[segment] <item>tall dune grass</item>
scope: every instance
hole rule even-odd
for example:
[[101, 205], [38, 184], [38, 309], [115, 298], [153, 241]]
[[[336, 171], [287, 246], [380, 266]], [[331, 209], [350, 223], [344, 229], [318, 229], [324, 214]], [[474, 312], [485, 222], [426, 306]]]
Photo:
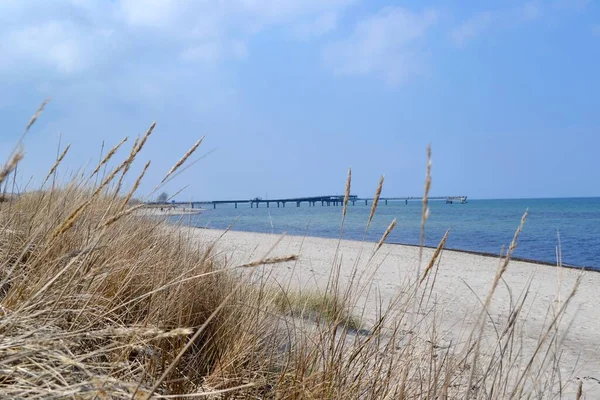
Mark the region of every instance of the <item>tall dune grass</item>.
[[[551, 315], [533, 352], [523, 352], [520, 320], [527, 293], [521, 293], [495, 333], [484, 330], [488, 307], [516, 246], [520, 229], [499, 267], [472, 331], [466, 332], [461, 343], [444, 343], [440, 338], [440, 307], [430, 297], [436, 282], [436, 262], [442, 253], [447, 234], [433, 256], [388, 304], [381, 303], [373, 326], [362, 326], [360, 302], [378, 265], [370, 261], [366, 271], [354, 270], [353, 279], [343, 280], [339, 273], [342, 257], [336, 257], [325, 293], [300, 293], [288, 288], [275, 288], [262, 274], [296, 259], [296, 255], [262, 258], [244, 265], [230, 265], [217, 256], [218, 243], [200, 244], [184, 231], [143, 215], [130, 203], [134, 190], [120, 192], [126, 175], [154, 128], [154, 123], [143, 138], [135, 142], [128, 156], [96, 182], [77, 180], [8, 198], [0, 207], [0, 398], [206, 398], [341, 399], [451, 399], [560, 398], [567, 385], [567, 377], [560, 376], [552, 355], [561, 343], [556, 327], [577, 287]], [[5, 180], [22, 157], [12, 156], [0, 175]], [[199, 145], [199, 141], [164, 177], [168, 180]], [[394, 220], [373, 251], [378, 252], [387, 235], [395, 225]], [[105, 158], [114, 158], [123, 141]], [[431, 184], [428, 161], [426, 195]], [[377, 209], [374, 201], [367, 229]], [[111, 161], [103, 159], [94, 174]], [[426, 221], [427, 204], [425, 199], [423, 225]], [[309, 309], [309, 319], [299, 309]], [[381, 194], [382, 179], [375, 193]], [[348, 196], [351, 176], [349, 172], [347, 186]], [[53, 165], [50, 176], [60, 167]]]

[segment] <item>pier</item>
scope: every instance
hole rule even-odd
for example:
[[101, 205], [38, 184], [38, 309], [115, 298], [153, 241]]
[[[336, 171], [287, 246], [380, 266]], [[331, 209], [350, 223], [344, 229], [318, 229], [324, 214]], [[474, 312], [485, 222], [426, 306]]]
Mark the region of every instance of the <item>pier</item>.
[[[240, 205], [249, 204], [251, 208], [258, 208], [262, 205], [268, 208], [272, 207], [285, 208], [287, 203], [299, 207], [304, 203], [310, 207], [321, 206], [339, 206], [343, 205], [345, 195], [327, 195], [325, 196], [318, 196], [291, 198], [265, 199], [257, 198], [245, 200], [241, 199], [237, 200], [215, 200], [205, 201], [175, 202], [169, 203], [170, 205], [187, 206], [193, 209], [197, 206], [207, 206], [216, 209], [218, 205], [229, 205], [233, 204], [236, 209]], [[463, 204], [467, 204], [467, 196], [435, 196], [428, 197], [428, 201], [444, 201], [448, 204], [458, 203]], [[424, 197], [379, 197], [379, 203], [387, 205], [394, 202], [403, 202], [407, 205], [409, 201], [422, 201]], [[350, 195], [348, 201], [349, 205], [356, 205], [356, 203], [367, 205], [373, 204], [374, 198], [361, 198], [355, 195]]]

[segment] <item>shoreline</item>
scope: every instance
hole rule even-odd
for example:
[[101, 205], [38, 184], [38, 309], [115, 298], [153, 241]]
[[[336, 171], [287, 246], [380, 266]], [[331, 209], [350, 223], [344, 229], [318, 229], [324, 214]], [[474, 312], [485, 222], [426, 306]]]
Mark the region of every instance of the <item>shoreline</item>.
[[[444, 247], [444, 251], [476, 255], [498, 259], [502, 256], [498, 254], [482, 251], [470, 250], [455, 248]], [[246, 230], [241, 230], [231, 229], [231, 231], [238, 232], [272, 235], [281, 235], [297, 237], [308, 237], [322, 239], [339, 240], [339, 238], [327, 237], [323, 236], [307, 235], [302, 236], [293, 234], [283, 233], [274, 233]], [[514, 256], [510, 260], [527, 263], [552, 267], [559, 268], [558, 263]], [[589, 266], [579, 266], [570, 264], [562, 263], [560, 268], [564, 268], [582, 271], [600, 273], [600, 267], [596, 268]], [[385, 244], [410, 247], [419, 248], [420, 244], [414, 244], [398, 242], [392, 242], [386, 241]], [[186, 227], [205, 230], [224, 231], [224, 229], [183, 225]], [[361, 241], [355, 239], [343, 238], [340, 240], [348, 241], [370, 243], [374, 244], [378, 242], [365, 240]], [[436, 246], [423, 245], [423, 248], [435, 250]]]
[[[600, 269], [587, 266], [579, 266], [563, 263], [560, 267], [555, 263], [521, 257], [512, 256], [510, 260], [527, 263], [552, 267], [559, 268], [565, 268], [590, 272], [600, 272]], [[497, 259], [501, 257], [499, 254], [496, 254], [487, 252], [444, 247], [444, 251], [448, 251], [488, 257]], [[418, 244], [411, 244], [396, 242], [387, 242], [388, 244], [401, 246], [420, 247]], [[423, 248], [434, 249], [437, 247], [423, 245]]]

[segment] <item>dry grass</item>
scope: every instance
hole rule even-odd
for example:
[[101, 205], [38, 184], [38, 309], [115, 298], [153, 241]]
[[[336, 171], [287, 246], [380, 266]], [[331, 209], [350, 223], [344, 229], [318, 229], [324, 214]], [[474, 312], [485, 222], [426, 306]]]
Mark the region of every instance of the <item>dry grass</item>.
[[[532, 354], [522, 351], [519, 321], [527, 293], [522, 293], [495, 334], [484, 331], [488, 305], [508, 265], [518, 233], [492, 284], [488, 298], [483, 302], [478, 325], [461, 344], [444, 345], [440, 341], [438, 307], [430, 298], [436, 275], [430, 273], [445, 244], [446, 235], [422, 274], [409, 281], [389, 304], [380, 304], [375, 325], [366, 327], [369, 334], [355, 332], [362, 326], [361, 317], [350, 312], [360, 310], [358, 301], [368, 283], [359, 279], [342, 280], [335, 264], [325, 292], [274, 291], [267, 281], [251, 279], [256, 270], [296, 260], [296, 256], [265, 258], [239, 266], [218, 263], [213, 244], [202, 247], [182, 230], [172, 229], [159, 222], [136, 215], [133, 208], [125, 209], [123, 202], [134, 192], [119, 193], [124, 176], [154, 127], [154, 123], [143, 138], [135, 143], [128, 157], [97, 186], [78, 181], [8, 199], [0, 207], [0, 398], [137, 398], [174, 398], [178, 396], [295, 399], [449, 399], [560, 398], [565, 383], [548, 354], [559, 345], [560, 337], [555, 329], [576, 289], [551, 316]], [[354, 276], [370, 277], [378, 265], [369, 265], [370, 271], [354, 271]], [[173, 168], [177, 170], [192, 153], [187, 153]], [[428, 161], [426, 196], [430, 185], [430, 165]], [[351, 175], [349, 170], [345, 202], [349, 193]], [[12, 159], [4, 169], [13, 171]], [[382, 177], [375, 198], [381, 193]], [[307, 312], [318, 318], [303, 318]]]

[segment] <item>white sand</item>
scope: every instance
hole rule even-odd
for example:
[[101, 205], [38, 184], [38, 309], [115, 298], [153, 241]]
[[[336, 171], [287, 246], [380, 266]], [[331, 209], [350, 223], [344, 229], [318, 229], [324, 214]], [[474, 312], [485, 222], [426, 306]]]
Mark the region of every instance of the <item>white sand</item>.
[[[600, 273], [575, 270], [515, 261], [511, 262], [504, 276], [505, 285], [501, 283], [493, 299], [490, 312], [492, 322], [488, 321], [486, 327], [489, 334], [493, 334], [494, 324], [499, 330], [503, 328], [501, 321], [505, 321], [510, 307], [510, 294], [506, 287], [510, 287], [514, 303], [530, 282], [531, 284], [523, 315], [526, 352], [533, 350], [551, 307], [559, 308], [572, 289], [578, 276], [583, 275], [578, 292], [571, 302], [559, 328], [562, 333], [567, 333], [563, 343], [560, 367], [563, 376], [572, 376], [571, 383], [582, 378], [587, 399], [600, 399], [600, 361], [600, 306], [597, 301], [600, 285]], [[492, 284], [499, 262], [496, 258], [445, 250], [442, 256], [433, 296], [443, 310], [442, 318], [445, 340], [456, 342], [465, 330], [469, 330], [481, 307], [479, 299], [484, 300]], [[291, 284], [294, 288], [323, 287], [327, 282], [339, 240], [309, 237], [287, 236], [268, 255], [275, 256], [300, 253], [300, 259], [297, 263], [273, 266], [273, 277], [283, 285]], [[370, 264], [369, 271], [379, 266], [374, 273], [371, 287], [377, 289], [384, 304], [392, 298], [405, 280], [417, 276], [419, 249], [411, 246], [383, 245]], [[239, 264], [264, 257], [281, 237], [277, 235], [229, 231], [217, 241], [217, 247], [230, 264]], [[356, 262], [360, 271], [364, 271], [375, 244], [341, 240], [339, 247], [342, 263], [342, 279], [347, 281]], [[185, 228], [190, 230], [201, 242], [208, 243], [216, 240], [222, 235], [222, 231]], [[363, 297], [367, 325], [375, 320], [377, 300], [374, 295]], [[424, 248], [423, 259], [428, 261], [434, 250]], [[577, 387], [570, 384], [570, 393]]]

